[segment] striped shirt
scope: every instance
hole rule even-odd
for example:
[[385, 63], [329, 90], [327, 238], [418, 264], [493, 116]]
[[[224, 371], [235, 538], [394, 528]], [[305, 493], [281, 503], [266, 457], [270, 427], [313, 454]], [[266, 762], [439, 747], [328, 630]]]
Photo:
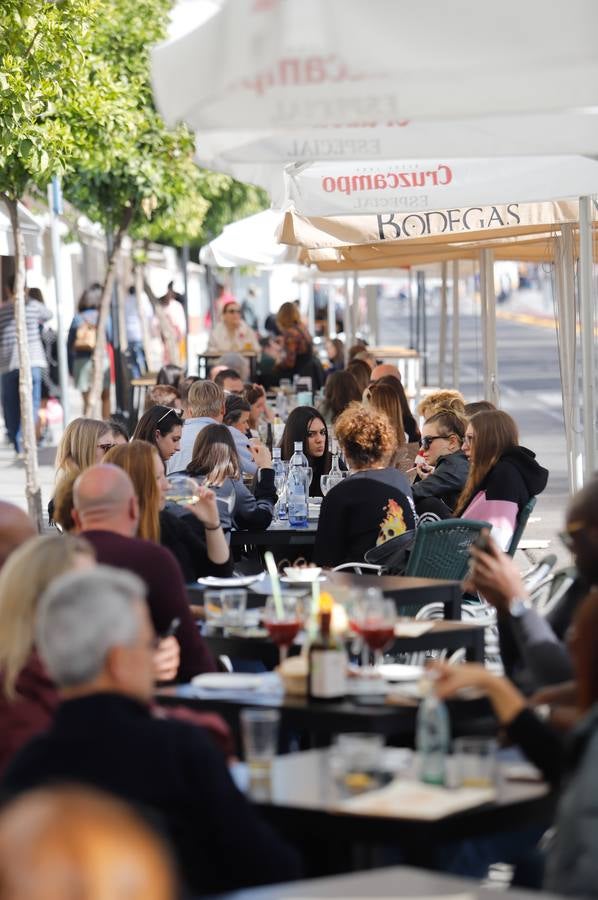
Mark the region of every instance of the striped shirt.
[[[14, 310], [14, 304], [12, 301], [0, 305], [0, 375], [19, 368], [19, 358]], [[30, 359], [30, 365], [34, 367], [47, 368], [47, 361], [41, 338], [40, 325], [52, 317], [51, 311], [43, 304], [36, 300], [30, 300], [25, 306], [26, 314], [27, 337]]]

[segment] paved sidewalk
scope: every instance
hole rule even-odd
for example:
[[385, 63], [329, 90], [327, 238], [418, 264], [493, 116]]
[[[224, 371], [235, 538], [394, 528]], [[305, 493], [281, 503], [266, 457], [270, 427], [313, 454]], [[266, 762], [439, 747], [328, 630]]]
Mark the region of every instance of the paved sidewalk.
[[[13, 448], [3, 444], [0, 448], [0, 498], [27, 510], [27, 505], [25, 491], [25, 467], [23, 462], [16, 460]], [[56, 452], [56, 447], [41, 447], [39, 451], [40, 471], [40, 481], [42, 492], [42, 504], [45, 516], [47, 517], [47, 505], [54, 492], [54, 463]]]

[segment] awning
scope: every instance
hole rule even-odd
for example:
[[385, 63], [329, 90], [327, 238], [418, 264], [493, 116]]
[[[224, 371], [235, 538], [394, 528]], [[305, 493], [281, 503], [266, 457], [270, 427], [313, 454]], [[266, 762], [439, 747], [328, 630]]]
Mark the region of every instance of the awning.
[[276, 233], [281, 223], [282, 212], [272, 210], [266, 210], [225, 226], [221, 234], [200, 250], [200, 263], [221, 267], [232, 267], [254, 265], [269, 267], [281, 263], [295, 262], [297, 258], [297, 250], [276, 241]]

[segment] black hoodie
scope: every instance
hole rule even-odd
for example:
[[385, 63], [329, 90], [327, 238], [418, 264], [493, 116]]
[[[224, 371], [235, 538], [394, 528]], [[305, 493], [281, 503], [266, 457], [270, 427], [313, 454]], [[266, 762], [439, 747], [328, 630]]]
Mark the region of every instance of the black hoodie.
[[520, 511], [530, 499], [543, 491], [546, 486], [548, 478], [548, 470], [538, 464], [533, 452], [524, 447], [518, 446], [505, 452], [483, 480], [471, 501], [462, 514], [462, 518], [487, 521], [493, 525], [493, 536], [505, 550], [508, 546]]

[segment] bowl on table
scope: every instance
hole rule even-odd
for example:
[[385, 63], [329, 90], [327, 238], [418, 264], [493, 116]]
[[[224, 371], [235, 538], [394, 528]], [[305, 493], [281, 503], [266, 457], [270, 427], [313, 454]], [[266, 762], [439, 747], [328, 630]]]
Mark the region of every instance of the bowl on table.
[[319, 579], [323, 568], [315, 566], [296, 566], [292, 567], [284, 567], [285, 579], [292, 583], [309, 583]]

